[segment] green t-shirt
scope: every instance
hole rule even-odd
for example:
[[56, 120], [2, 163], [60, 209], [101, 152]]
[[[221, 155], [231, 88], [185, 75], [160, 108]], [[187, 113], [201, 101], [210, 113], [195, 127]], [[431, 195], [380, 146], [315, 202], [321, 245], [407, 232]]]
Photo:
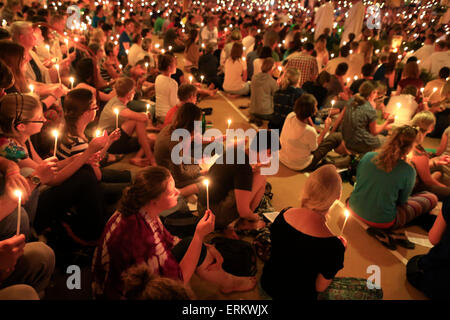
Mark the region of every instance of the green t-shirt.
[[376, 223], [387, 223], [391, 222], [396, 218], [397, 210], [397, 206], [406, 203], [411, 193], [415, 183], [416, 174], [414, 168], [401, 159], [390, 173], [386, 172], [378, 168], [371, 160], [379, 153], [373, 152], [369, 152], [361, 159], [357, 169], [357, 174], [355, 187], [353, 192], [350, 197], [349, 204], [352, 210], [359, 216], [368, 221]]
[[165, 20], [163, 18], [159, 17], [158, 17], [155, 22], [154, 27], [154, 32], [157, 33], [155, 32], [160, 32], [162, 30], [162, 26], [163, 26]]

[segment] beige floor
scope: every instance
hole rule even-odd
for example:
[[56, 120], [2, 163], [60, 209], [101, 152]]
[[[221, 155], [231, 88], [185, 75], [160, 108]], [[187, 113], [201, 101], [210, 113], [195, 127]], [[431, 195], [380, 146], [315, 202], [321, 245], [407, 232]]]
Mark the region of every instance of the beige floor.
[[[424, 295], [411, 286], [406, 280], [405, 265], [400, 260], [409, 258], [417, 254], [427, 253], [428, 249], [417, 245], [415, 250], [398, 249], [398, 258], [394, 254], [368, 235], [360, 224], [350, 217], [345, 228], [344, 236], [349, 241], [345, 256], [344, 268], [336, 276], [368, 278], [367, 268], [372, 265], [378, 265], [381, 270], [381, 285], [384, 292], [384, 298], [389, 300], [396, 299], [425, 299]], [[280, 164], [279, 172], [275, 175], [268, 178], [273, 188], [273, 205], [278, 211], [288, 206], [297, 206], [302, 189], [307, 177], [303, 174], [291, 170]], [[207, 120], [212, 121], [214, 127], [224, 132], [227, 126], [227, 119], [232, 119], [231, 128], [241, 128], [245, 129], [250, 127], [249, 123], [232, 106], [248, 105], [249, 98], [225, 99], [220, 92], [215, 97], [203, 99], [199, 104], [200, 107], [213, 107], [213, 112], [211, 116], [207, 116]], [[199, 299], [260, 299], [256, 288], [249, 292], [225, 295], [218, 292], [218, 288], [203, 281], [194, 275], [190, 285]], [[343, 222], [342, 209], [336, 206], [330, 216], [330, 226], [333, 231], [339, 232], [339, 228]], [[128, 165], [126, 159], [120, 163], [116, 164], [111, 168], [127, 168], [135, 172], [139, 169]], [[348, 183], [344, 183], [344, 192], [341, 200], [347, 199], [353, 189]], [[434, 139], [426, 139], [425, 147], [437, 147], [438, 141]], [[262, 266], [261, 262], [258, 258], [258, 271], [257, 278], [261, 276]], [[416, 227], [410, 227], [408, 230], [424, 234], [422, 230]], [[178, 55], [178, 64], [180, 67], [183, 63], [181, 55]], [[240, 110], [245, 117], [249, 110]], [[302, 254], [292, 252], [288, 254]]]

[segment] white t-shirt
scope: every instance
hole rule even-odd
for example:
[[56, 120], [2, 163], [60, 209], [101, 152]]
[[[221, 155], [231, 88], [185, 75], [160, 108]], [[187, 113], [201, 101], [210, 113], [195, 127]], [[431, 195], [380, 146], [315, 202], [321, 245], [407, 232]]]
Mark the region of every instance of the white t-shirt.
[[[98, 129], [102, 131], [106, 130], [110, 133], [116, 129], [116, 114], [114, 113], [114, 109], [118, 109], [119, 113], [128, 107], [116, 96], [110, 99], [101, 112], [98, 125]], [[123, 119], [125, 118], [118, 116], [118, 126], [121, 127], [122, 123], [127, 119]]]
[[253, 36], [249, 35], [244, 38], [243, 37], [242, 43], [245, 48], [245, 56], [247, 56], [247, 55], [253, 47], [254, 46], [255, 38]]
[[128, 54], [128, 64], [132, 66], [135, 66], [137, 62], [145, 58], [145, 56], [149, 56], [150, 58], [150, 54], [144, 50], [143, 49], [140, 45], [136, 44], [133, 44], [130, 48]]
[[224, 80], [223, 87], [225, 91], [238, 91], [245, 87], [245, 83], [242, 79], [242, 75], [246, 67], [246, 63], [241, 59], [234, 61], [230, 58], [226, 60], [224, 68], [225, 77]]
[[298, 120], [294, 112], [291, 112], [286, 118], [282, 131], [280, 139], [281, 147], [279, 154], [280, 161], [289, 168], [295, 170], [301, 170], [307, 167], [312, 161], [313, 155], [310, 153], [318, 148], [317, 139], [318, 136], [315, 129], [311, 126], [304, 123]]
[[433, 74], [433, 76], [438, 77], [440, 69], [444, 67], [450, 67], [450, 51], [448, 50], [446, 51], [434, 52], [433, 54], [429, 56], [426, 60], [421, 62], [419, 65], [420, 68], [424, 68], [425, 69]]
[[263, 59], [258, 58], [253, 61], [253, 75], [255, 75], [263, 71], [261, 70], [264, 59]]
[[155, 84], [156, 106], [155, 104], [156, 117], [164, 118], [169, 110], [174, 106], [179, 103], [177, 94], [178, 90], [178, 83], [173, 79], [161, 74], [156, 77]]

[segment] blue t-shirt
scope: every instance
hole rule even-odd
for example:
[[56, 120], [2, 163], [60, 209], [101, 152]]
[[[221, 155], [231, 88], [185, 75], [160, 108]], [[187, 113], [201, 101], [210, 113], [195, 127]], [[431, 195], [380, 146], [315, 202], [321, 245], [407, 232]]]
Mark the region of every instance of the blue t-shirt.
[[359, 216], [368, 221], [375, 223], [388, 223], [395, 220], [397, 212], [397, 206], [406, 203], [411, 193], [415, 183], [416, 174], [414, 168], [404, 161], [400, 160], [390, 173], [387, 172], [377, 167], [372, 160], [379, 153], [373, 152], [368, 152], [360, 161], [357, 170], [356, 182], [354, 190], [350, 197], [349, 204], [352, 210]]
[[131, 43], [132, 41], [128, 34], [124, 31], [123, 31], [120, 36], [119, 39], [119, 52], [118, 57], [126, 55], [125, 47], [123, 45], [124, 42], [126, 42], [130, 44], [130, 48], [131, 47]]

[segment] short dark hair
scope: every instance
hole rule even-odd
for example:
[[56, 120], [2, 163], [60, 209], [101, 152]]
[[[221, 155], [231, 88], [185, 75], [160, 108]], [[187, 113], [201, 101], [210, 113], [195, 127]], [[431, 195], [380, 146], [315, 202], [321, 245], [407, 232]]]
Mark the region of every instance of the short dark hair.
[[362, 74], [364, 77], [368, 77], [373, 75], [374, 69], [374, 65], [370, 63], [366, 63], [368, 64], [363, 65], [362, 70]]
[[340, 48], [340, 53], [341, 57], [347, 57], [349, 55], [350, 49], [349, 45], [344, 45], [344, 46]]
[[448, 67], [444, 67], [440, 69], [439, 74], [439, 78], [441, 79], [445, 79], [449, 77], [450, 75], [450, 68]]
[[201, 109], [196, 105], [188, 102], [183, 104], [177, 112], [172, 122], [171, 127], [172, 130], [179, 129], [185, 129], [190, 132], [194, 132], [194, 121], [199, 121], [201, 117], [202, 113]]
[[9, 30], [3, 29], [5, 28], [0, 28], [0, 40], [6, 40], [11, 39], [11, 34], [7, 31]]
[[175, 58], [171, 55], [169, 54], [165, 54], [163, 55], [159, 55], [158, 60], [158, 69], [162, 72], [164, 72], [168, 70], [170, 66], [173, 62]]
[[348, 70], [348, 68], [349, 68], [347, 63], [343, 62], [344, 63], [340, 63], [337, 67], [335, 73], [337, 76], [341, 76], [345, 75]]
[[309, 51], [314, 50], [314, 45], [310, 42], [308, 42], [303, 45], [303, 49], [306, 51]]
[[316, 108], [317, 104], [317, 100], [316, 99], [313, 95], [309, 94], [304, 94], [298, 98], [295, 102], [294, 107], [294, 111], [298, 120], [303, 121], [308, 118], [314, 115]]
[[180, 101], [186, 101], [197, 94], [197, 89], [194, 85], [190, 84], [182, 84], [178, 89], [178, 97]]

